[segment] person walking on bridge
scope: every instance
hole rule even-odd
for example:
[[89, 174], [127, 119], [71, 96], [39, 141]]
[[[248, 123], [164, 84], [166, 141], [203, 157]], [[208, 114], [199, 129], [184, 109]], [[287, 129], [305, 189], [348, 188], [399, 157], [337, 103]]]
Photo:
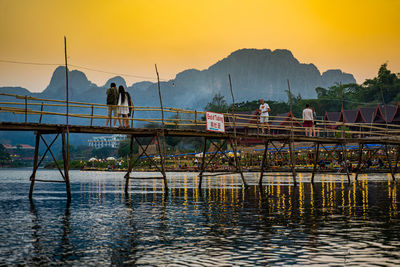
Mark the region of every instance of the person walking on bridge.
[[110, 86], [110, 88], [106, 90], [107, 97], [108, 113], [108, 117], [106, 121], [106, 127], [108, 127], [109, 122], [110, 124], [111, 127], [112, 116], [114, 118], [113, 126], [115, 127], [117, 119], [118, 114], [117, 113], [118, 94], [118, 90], [115, 83], [111, 83]]

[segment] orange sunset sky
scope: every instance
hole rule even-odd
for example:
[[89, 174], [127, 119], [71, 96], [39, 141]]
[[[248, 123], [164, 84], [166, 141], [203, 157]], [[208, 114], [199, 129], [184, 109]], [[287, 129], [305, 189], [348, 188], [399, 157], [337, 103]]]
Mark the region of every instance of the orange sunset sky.
[[[64, 50], [63, 37], [67, 37], [70, 64], [108, 72], [121, 73], [129, 85], [142, 80], [155, 80], [154, 64], [157, 63], [162, 79], [172, 79], [179, 72], [189, 68], [204, 69], [238, 49], [247, 48], [289, 49], [301, 63], [314, 63], [320, 71], [337, 68], [354, 75], [358, 83], [375, 76], [380, 65], [386, 61], [393, 72], [400, 72], [400, 0], [354, 0], [350, 1], [334, 0], [266, 0], [262, 1], [250, 0], [243, 1], [229, 0], [115, 0], [111, 1], [93, 0], [0, 0], [0, 86], [21, 86], [33, 91], [41, 91], [45, 89], [56, 66], [48, 65], [10, 64], [3, 61], [11, 61], [64, 64]], [[101, 85], [115, 75], [82, 69], [93, 83]]]

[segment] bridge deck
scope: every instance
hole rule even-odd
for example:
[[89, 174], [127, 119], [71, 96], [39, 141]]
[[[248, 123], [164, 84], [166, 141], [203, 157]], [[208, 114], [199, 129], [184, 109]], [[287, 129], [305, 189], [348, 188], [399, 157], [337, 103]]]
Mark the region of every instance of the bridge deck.
[[[166, 136], [187, 137], [203, 137], [219, 139], [226, 139], [235, 138], [234, 132], [228, 132], [222, 133], [191, 129], [173, 129], [165, 128], [164, 130], [160, 128], [115, 128], [96, 126], [69, 125], [68, 127], [69, 133], [105, 134], [121, 134], [130, 135], [138, 137], [143, 136], [153, 136], [162, 133]], [[347, 138], [325, 137], [310, 137], [298, 135], [294, 135], [292, 141], [295, 142], [333, 143], [340, 143], [387, 144], [400, 145], [400, 137], [396, 136], [374, 137]], [[62, 124], [25, 123], [15, 122], [0, 122], [0, 130], [9, 131], [37, 131], [43, 133], [59, 133], [66, 130], [67, 126]], [[274, 135], [260, 134], [247, 134], [239, 132], [235, 134], [237, 138], [242, 138], [275, 141], [283, 141], [291, 139], [291, 136], [287, 134]]]

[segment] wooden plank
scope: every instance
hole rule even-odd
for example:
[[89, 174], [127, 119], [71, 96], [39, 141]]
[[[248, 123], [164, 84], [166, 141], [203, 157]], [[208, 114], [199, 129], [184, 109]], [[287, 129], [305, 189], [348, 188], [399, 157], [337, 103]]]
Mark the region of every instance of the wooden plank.
[[37, 179], [34, 181], [39, 182], [44, 182], [59, 183], [65, 183], [65, 181], [63, 180], [49, 180]]

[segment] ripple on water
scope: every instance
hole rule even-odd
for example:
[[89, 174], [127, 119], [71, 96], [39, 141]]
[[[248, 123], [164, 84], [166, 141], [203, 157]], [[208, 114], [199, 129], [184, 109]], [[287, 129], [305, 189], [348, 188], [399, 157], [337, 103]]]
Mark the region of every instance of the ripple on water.
[[[319, 176], [316, 184], [302, 183], [297, 187], [291, 186], [291, 176], [269, 177], [262, 189], [258, 187], [257, 175], [245, 174], [251, 188], [244, 190], [241, 186], [241, 178], [237, 175], [227, 175], [217, 178], [204, 180], [204, 190], [197, 189], [197, 177], [192, 173], [182, 173], [168, 174], [170, 190], [165, 194], [161, 181], [132, 181], [129, 196], [123, 194], [123, 173], [71, 171], [72, 202], [67, 206], [64, 184], [36, 184], [33, 204], [27, 200], [29, 170], [13, 171], [2, 169], [0, 173], [0, 261], [0, 265], [152, 265], [185, 266], [213, 266], [294, 265], [337, 266], [400, 265], [399, 185], [388, 182], [387, 176], [361, 176], [359, 183], [348, 186], [344, 178], [335, 176]], [[40, 170], [43, 178], [54, 178], [57, 172]], [[310, 178], [303, 174], [300, 178], [306, 182]]]

